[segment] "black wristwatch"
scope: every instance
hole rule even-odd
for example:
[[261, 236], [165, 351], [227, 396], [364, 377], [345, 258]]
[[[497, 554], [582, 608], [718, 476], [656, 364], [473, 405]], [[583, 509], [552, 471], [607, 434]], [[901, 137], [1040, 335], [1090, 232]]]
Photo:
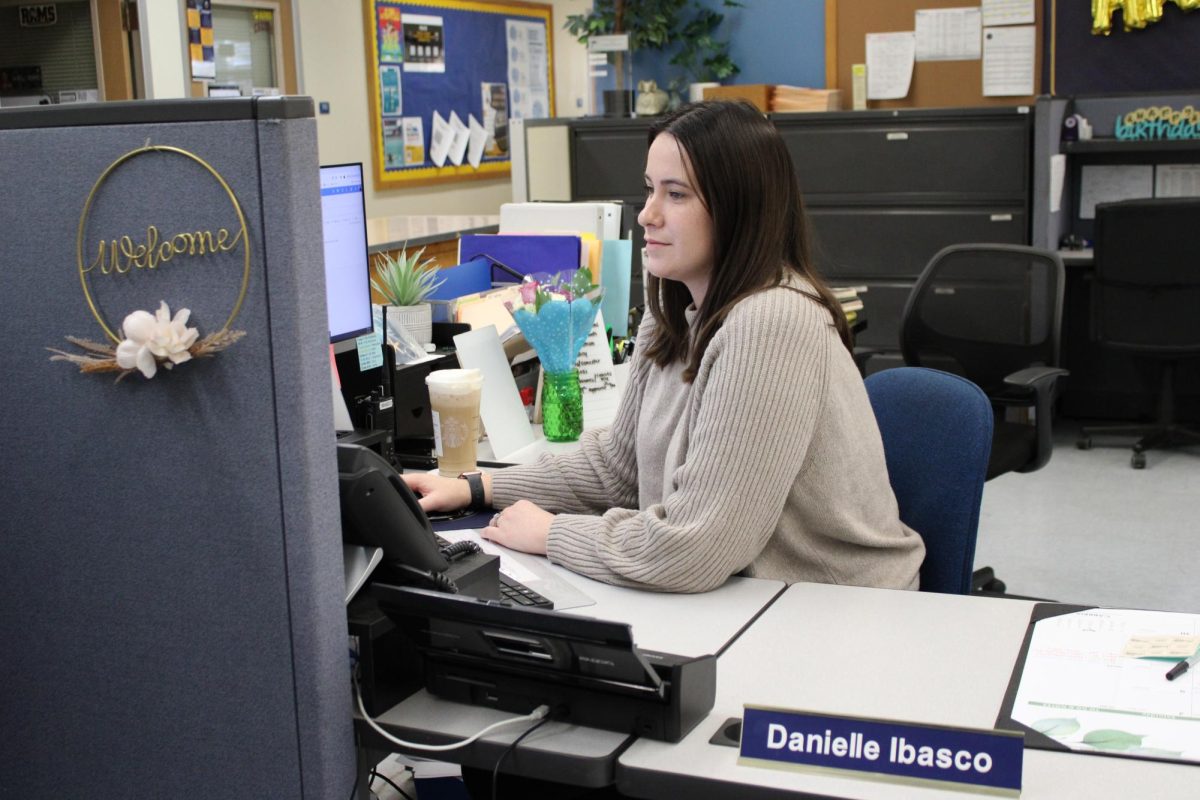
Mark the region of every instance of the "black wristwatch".
[[462, 472], [458, 477], [467, 481], [471, 495], [469, 506], [469, 510], [476, 511], [486, 508], [484, 487], [482, 477], [482, 472], [478, 471]]

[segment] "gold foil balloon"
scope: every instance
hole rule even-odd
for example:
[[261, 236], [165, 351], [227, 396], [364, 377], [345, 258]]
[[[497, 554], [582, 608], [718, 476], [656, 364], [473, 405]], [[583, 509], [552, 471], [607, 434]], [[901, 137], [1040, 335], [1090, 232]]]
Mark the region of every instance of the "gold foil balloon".
[[[1111, 31], [1113, 13], [1119, 9], [1122, 11], [1123, 26], [1125, 31], [1145, 28], [1148, 24], [1159, 21], [1163, 14], [1163, 7], [1166, 0], [1092, 0], [1092, 14], [1093, 18], [1092, 33], [1108, 35]], [[1200, 6], [1200, 0], [1172, 0], [1182, 11], [1191, 11]]]

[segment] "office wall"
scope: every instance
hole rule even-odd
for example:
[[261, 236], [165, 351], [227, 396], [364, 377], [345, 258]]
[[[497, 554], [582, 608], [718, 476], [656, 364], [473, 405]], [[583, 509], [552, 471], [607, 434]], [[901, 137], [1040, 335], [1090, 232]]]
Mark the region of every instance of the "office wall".
[[[769, 83], [821, 88], [825, 86], [825, 0], [744, 0], [741, 8], [726, 8], [721, 0], [698, 0], [699, 4], [723, 14], [725, 18], [717, 30], [716, 38], [730, 42], [730, 56], [741, 70], [734, 82], [745, 84]], [[678, 48], [670, 46], [664, 51], [638, 54], [634, 61], [635, 79], [654, 78], [664, 89], [681, 71], [668, 63]]]
[[[363, 6], [361, 2], [330, 2], [326, 0], [296, 0], [299, 19], [303, 84], [302, 93], [312, 96], [315, 102], [329, 102], [330, 114], [317, 114], [319, 154], [322, 163], [363, 161], [370, 173], [371, 147]], [[456, 182], [433, 186], [378, 190], [371, 186], [366, 197], [368, 217], [416, 214], [497, 214], [501, 204], [511, 200], [511, 182], [507, 175], [495, 180]], [[590, 8], [590, 0], [552, 0], [554, 33], [553, 39], [556, 107], [560, 116], [577, 116], [586, 108], [584, 72], [585, 56], [582, 47], [561, 28], [566, 15]]]

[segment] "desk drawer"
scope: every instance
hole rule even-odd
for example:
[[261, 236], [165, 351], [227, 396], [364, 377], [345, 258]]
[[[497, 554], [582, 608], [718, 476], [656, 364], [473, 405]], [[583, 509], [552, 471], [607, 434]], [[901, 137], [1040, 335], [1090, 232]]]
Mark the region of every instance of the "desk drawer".
[[961, 243], [986, 243], [1025, 244], [1028, 240], [1028, 221], [1024, 207], [1017, 205], [1004, 207], [970, 208], [955, 207], [907, 208], [862, 207], [858, 208], [810, 206], [808, 210], [814, 240], [812, 249], [819, 271], [834, 283], [845, 282], [844, 277], [902, 278], [916, 279], [933, 255], [946, 246]]
[[777, 121], [797, 168], [802, 191], [809, 198], [819, 195], [882, 194], [898, 197], [927, 196], [1004, 196], [1021, 198], [1027, 194], [1030, 177], [1030, 134], [1027, 114], [1003, 119], [946, 121], [920, 120], [873, 120], [851, 125], [814, 125]]

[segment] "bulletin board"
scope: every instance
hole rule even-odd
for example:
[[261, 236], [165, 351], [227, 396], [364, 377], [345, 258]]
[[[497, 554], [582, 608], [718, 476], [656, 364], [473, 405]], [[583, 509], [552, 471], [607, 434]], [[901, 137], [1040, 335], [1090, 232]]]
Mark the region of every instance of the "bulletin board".
[[[391, 188], [507, 176], [510, 172], [509, 119], [553, 117], [554, 113], [552, 14], [550, 5], [524, 2], [480, 2], [476, 0], [364, 0], [368, 93], [370, 101], [373, 164], [376, 188]], [[483, 150], [477, 167], [470, 162], [474, 141], [463, 152], [460, 137], [440, 167], [435, 160], [441, 148], [455, 140], [454, 131], [435, 126], [435, 114], [449, 123], [454, 113], [460, 123], [459, 137], [467, 136], [462, 128], [482, 128]]]
[[[826, 3], [827, 70], [834, 69], [834, 75], [827, 75], [828, 88], [840, 88], [842, 108], [849, 109], [852, 105], [851, 65], [866, 62], [866, 34], [913, 31], [915, 27], [915, 12], [920, 9], [962, 8], [980, 5], [977, 0], [838, 0]], [[1042, 2], [1034, 2], [1035, 36], [1034, 94], [1027, 96], [985, 97], [982, 92], [982, 60], [946, 61], [917, 61], [914, 65], [911, 86], [907, 97], [894, 100], [868, 100], [867, 109], [1002, 106], [1032, 104], [1041, 91], [1043, 26]], [[1072, 0], [1085, 4], [1085, 0]]]

